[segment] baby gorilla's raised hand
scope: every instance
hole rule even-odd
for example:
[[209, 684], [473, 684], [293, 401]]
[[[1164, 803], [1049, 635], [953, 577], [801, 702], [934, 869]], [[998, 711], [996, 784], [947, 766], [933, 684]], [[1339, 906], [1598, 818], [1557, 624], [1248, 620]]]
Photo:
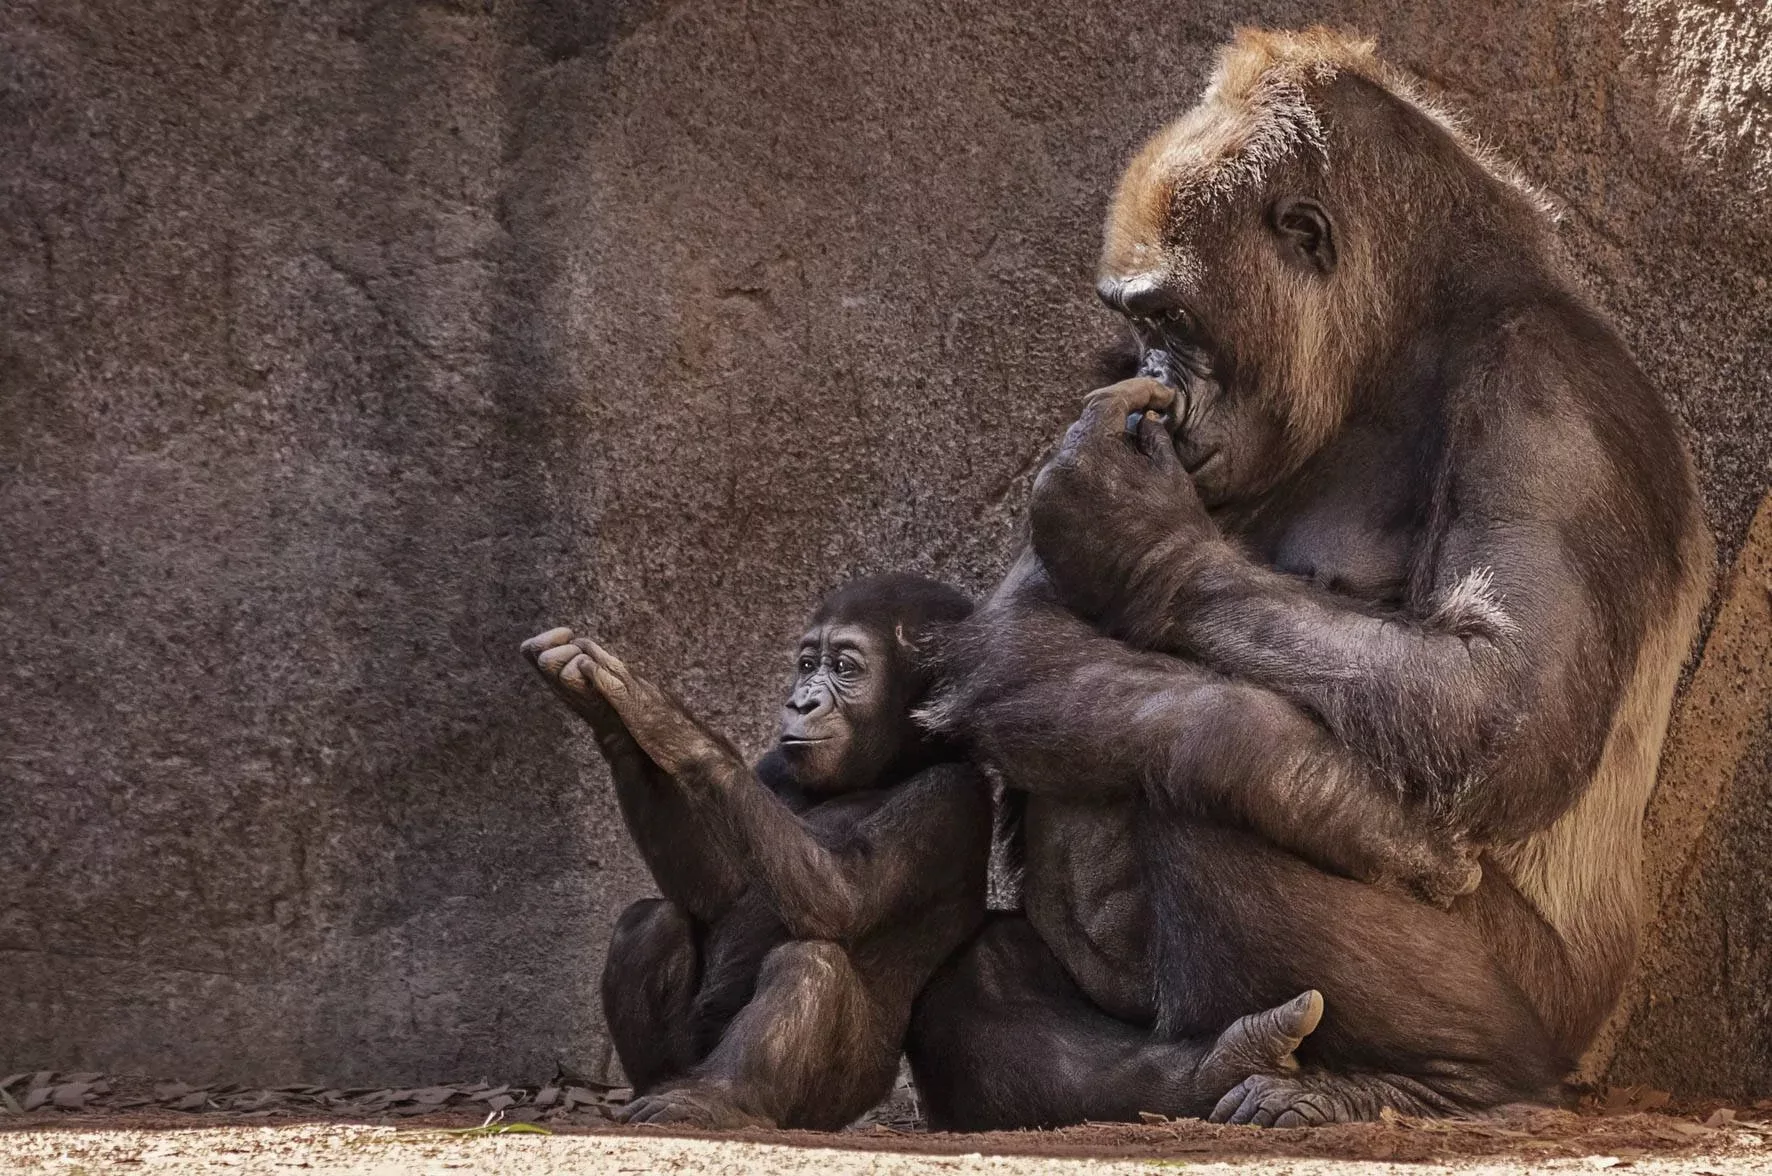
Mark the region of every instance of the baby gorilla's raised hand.
[[619, 724], [620, 720], [590, 683], [591, 662], [574, 642], [573, 629], [557, 626], [521, 643], [520, 651], [536, 668], [557, 696], [576, 712], [589, 721], [601, 736], [611, 724]]
[[563, 682], [569, 674], [588, 679], [595, 691], [613, 708], [638, 744], [661, 770], [689, 781], [719, 782], [721, 766], [743, 771], [743, 758], [724, 740], [693, 719], [682, 704], [668, 692], [634, 673], [623, 661], [588, 638], [578, 638], [574, 644], [580, 655], [567, 664], [561, 674]]

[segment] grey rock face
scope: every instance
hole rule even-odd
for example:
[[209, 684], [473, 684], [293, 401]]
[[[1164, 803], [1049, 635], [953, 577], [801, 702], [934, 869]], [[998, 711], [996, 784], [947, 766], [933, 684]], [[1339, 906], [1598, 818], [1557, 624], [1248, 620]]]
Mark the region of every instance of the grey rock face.
[[[763, 737], [795, 626], [824, 587], [851, 574], [908, 567], [983, 590], [1004, 565], [1032, 469], [1094, 381], [1094, 352], [1117, 334], [1089, 292], [1100, 217], [1119, 165], [1145, 135], [1191, 100], [1230, 22], [1347, 24], [1373, 32], [1563, 204], [1570, 259], [1668, 390], [1703, 470], [1710, 513], [1730, 551], [1772, 476], [1767, 384], [1772, 373], [1771, 30], [1755, 5], [1726, 3], [1260, 4], [800, 2], [744, 6], [551, 0], [419, 3], [16, 0], [0, 9], [0, 806], [0, 1062], [251, 1081], [402, 1082], [547, 1076], [558, 1059], [594, 1076], [608, 1059], [594, 993], [601, 947], [616, 912], [650, 888], [628, 847], [593, 749], [527, 676], [514, 645], [550, 621], [588, 626], [750, 747]], [[1688, 919], [1732, 921], [1768, 912], [1763, 755], [1730, 792]], [[1728, 996], [1768, 982], [1765, 951], [1744, 946], [1697, 980], [1691, 1023], [1754, 1044], [1763, 1077], [1772, 1011]], [[1636, 1025], [1635, 1072], [1654, 1078], [1661, 1048], [1654, 1015]]]

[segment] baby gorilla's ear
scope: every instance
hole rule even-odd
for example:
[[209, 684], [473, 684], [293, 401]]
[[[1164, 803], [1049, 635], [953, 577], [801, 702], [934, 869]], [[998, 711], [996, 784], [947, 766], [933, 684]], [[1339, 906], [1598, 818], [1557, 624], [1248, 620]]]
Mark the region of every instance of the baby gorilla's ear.
[[937, 658], [937, 643], [927, 631], [914, 637], [908, 632], [905, 623], [901, 620], [895, 623], [893, 633], [899, 663], [910, 670], [913, 676], [920, 677], [931, 671]]

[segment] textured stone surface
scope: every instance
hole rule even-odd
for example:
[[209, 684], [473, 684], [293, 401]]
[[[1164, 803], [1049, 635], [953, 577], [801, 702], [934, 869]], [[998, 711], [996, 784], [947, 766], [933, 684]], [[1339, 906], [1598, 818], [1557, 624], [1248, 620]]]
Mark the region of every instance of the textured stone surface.
[[[984, 587], [1008, 552], [1031, 468], [1091, 382], [1092, 355], [1115, 331], [1088, 294], [1099, 217], [1120, 160], [1194, 93], [1229, 23], [1344, 22], [1373, 32], [1561, 201], [1573, 264], [1666, 387], [1694, 446], [1727, 557], [1770, 479], [1772, 121], [1766, 9], [1752, 2], [1090, 4], [787, 0], [767, 5], [519, 3], [13, 0], [0, 9], [0, 936], [0, 1068], [143, 1069], [201, 1079], [397, 1082], [547, 1075], [558, 1059], [594, 1074], [607, 1056], [593, 997], [601, 942], [620, 905], [645, 891], [592, 751], [525, 677], [514, 643], [551, 620], [585, 622], [753, 746], [783, 669], [781, 646], [822, 586], [855, 572], [907, 566]], [[1768, 767], [1750, 756], [1721, 800], [1682, 914], [1699, 941], [1767, 919]], [[1735, 947], [1707, 961], [1678, 1023], [1737, 1043], [1764, 1083], [1771, 1011], [1739, 995], [1772, 981], [1763, 947]], [[1634, 1026], [1634, 1073], [1680, 1072], [1667, 1042], [1685, 1032], [1653, 1011]]]

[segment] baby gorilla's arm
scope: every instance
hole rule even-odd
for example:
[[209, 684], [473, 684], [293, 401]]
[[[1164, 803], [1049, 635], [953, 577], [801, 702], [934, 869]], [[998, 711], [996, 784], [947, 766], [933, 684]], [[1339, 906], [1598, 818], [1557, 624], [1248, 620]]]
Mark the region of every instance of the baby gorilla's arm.
[[891, 797], [857, 826], [855, 836], [838, 849], [822, 843], [817, 834], [749, 769], [730, 745], [689, 716], [678, 702], [591, 641], [580, 642], [592, 662], [591, 681], [620, 716], [641, 746], [719, 814], [751, 879], [764, 890], [787, 930], [796, 938], [847, 941], [933, 897], [950, 879], [941, 864], [964, 861], [967, 838], [982, 846], [988, 838], [989, 808], [982, 786], [970, 769], [952, 765], [928, 769], [893, 789]]
[[561, 700], [592, 727], [599, 747], [610, 769], [621, 811], [638, 850], [664, 897], [706, 923], [721, 917], [744, 888], [743, 872], [737, 856], [723, 838], [721, 828], [699, 807], [680, 781], [642, 747], [616, 710], [589, 682], [592, 665], [567, 628], [554, 628], [523, 643], [521, 649]]

